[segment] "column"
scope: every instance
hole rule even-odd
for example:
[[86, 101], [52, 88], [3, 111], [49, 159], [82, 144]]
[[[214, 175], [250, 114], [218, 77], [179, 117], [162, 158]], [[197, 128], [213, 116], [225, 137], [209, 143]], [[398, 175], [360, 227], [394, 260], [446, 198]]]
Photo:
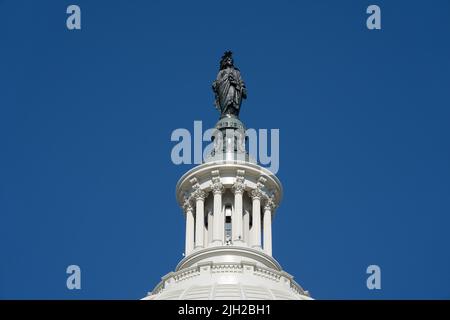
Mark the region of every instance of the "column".
[[213, 232], [213, 216], [212, 212], [208, 212], [207, 217], [208, 222], [207, 237], [207, 243], [206, 241], [208, 248], [212, 242]]
[[255, 189], [251, 192], [252, 202], [252, 215], [253, 225], [251, 231], [251, 247], [259, 249], [261, 249], [261, 205], [260, 201], [261, 199], [262, 193], [260, 189]]
[[233, 244], [243, 244], [243, 200], [244, 186], [243, 177], [237, 177], [232, 189], [234, 193], [234, 209], [232, 213], [232, 236]]
[[186, 199], [184, 204], [183, 206], [186, 216], [186, 224], [185, 245], [185, 256], [189, 255], [193, 250], [194, 246], [194, 217], [193, 208], [190, 200]]
[[273, 201], [269, 199], [266, 203], [264, 207], [263, 228], [263, 249], [265, 253], [271, 256], [272, 254], [272, 230], [271, 226], [272, 220], [272, 211], [274, 207], [273, 202]]
[[244, 241], [248, 246], [250, 245], [250, 241], [249, 236], [250, 236], [249, 232], [250, 228], [250, 215], [248, 211], [247, 210], [244, 214], [243, 219], [243, 225], [244, 223], [243, 229], [243, 233]]
[[196, 201], [195, 227], [195, 249], [203, 248], [204, 246], [204, 201], [206, 197], [206, 193], [202, 190], [201, 189], [197, 189], [194, 193], [194, 197]]
[[222, 209], [222, 195], [224, 189], [219, 177], [213, 177], [213, 183], [212, 190], [214, 198], [213, 201], [213, 222], [212, 226], [213, 238], [213, 245], [223, 245], [225, 221], [224, 213]]

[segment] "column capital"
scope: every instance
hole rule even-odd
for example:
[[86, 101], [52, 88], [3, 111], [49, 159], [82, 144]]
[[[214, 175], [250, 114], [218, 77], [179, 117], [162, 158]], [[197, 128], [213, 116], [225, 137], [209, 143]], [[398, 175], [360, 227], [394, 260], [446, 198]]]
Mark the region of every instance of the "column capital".
[[189, 211], [193, 211], [193, 207], [191, 199], [187, 197], [185, 197], [184, 199], [183, 206], [182, 204], [183, 209], [185, 212], [186, 214]]
[[250, 197], [251, 195], [252, 200], [261, 199], [263, 197], [263, 193], [261, 189], [259, 188], [255, 188], [257, 189], [253, 189], [250, 193]]
[[193, 191], [191, 195], [195, 200], [203, 200], [205, 199], [207, 195], [205, 191], [201, 189], [200, 185], [198, 182], [197, 178], [193, 177], [190, 181], [192, 185]]
[[267, 180], [267, 179], [262, 176], [260, 176], [256, 184], [256, 188], [251, 191], [250, 194], [252, 200], [258, 199], [262, 199], [265, 195], [265, 194], [263, 191], [263, 189]]
[[238, 181], [233, 184], [232, 189], [233, 193], [238, 194], [242, 194], [244, 192], [245, 188], [245, 184], [242, 182], [238, 182]]
[[215, 170], [211, 173], [213, 174], [212, 181], [212, 185], [211, 187], [213, 194], [222, 194], [224, 190], [223, 183], [222, 185], [220, 177], [218, 174], [218, 170]]
[[264, 210], [268, 210], [272, 212], [275, 208], [276, 207], [275, 203], [271, 200], [266, 200], [265, 204], [264, 205]]
[[274, 201], [273, 196], [271, 197], [267, 197], [264, 204], [264, 210], [268, 210], [272, 211], [274, 211], [272, 210], [276, 208], [276, 205]]
[[207, 193], [203, 190], [199, 188], [195, 190], [192, 194], [192, 196], [193, 196], [195, 200], [205, 200], [205, 199], [207, 195]]
[[212, 191], [214, 195], [219, 194], [219, 195], [223, 193], [224, 192], [224, 188], [222, 183], [219, 182], [215, 183], [213, 181], [212, 188], [211, 186], [212, 190]]
[[244, 176], [245, 172], [244, 170], [237, 170], [237, 175], [234, 183], [232, 187], [232, 191], [236, 194], [237, 193], [243, 193], [245, 189], [245, 180]]

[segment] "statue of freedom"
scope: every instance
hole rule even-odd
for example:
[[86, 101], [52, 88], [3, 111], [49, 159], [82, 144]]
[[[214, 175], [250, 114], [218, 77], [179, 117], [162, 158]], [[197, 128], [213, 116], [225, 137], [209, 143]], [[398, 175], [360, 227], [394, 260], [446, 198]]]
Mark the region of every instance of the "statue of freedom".
[[238, 118], [242, 100], [247, 98], [247, 93], [245, 85], [241, 77], [239, 69], [233, 66], [234, 64], [231, 51], [226, 51], [222, 57], [220, 63], [220, 69], [216, 79], [213, 83], [212, 87], [215, 94], [215, 106], [221, 113], [221, 118], [228, 117], [234, 117]]

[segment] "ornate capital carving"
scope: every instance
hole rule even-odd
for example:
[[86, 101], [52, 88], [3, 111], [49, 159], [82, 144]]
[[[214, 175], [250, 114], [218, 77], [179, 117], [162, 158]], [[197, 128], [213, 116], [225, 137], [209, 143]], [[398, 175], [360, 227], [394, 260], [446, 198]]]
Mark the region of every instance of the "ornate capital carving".
[[259, 199], [261, 199], [263, 195], [263, 193], [260, 188], [255, 188], [257, 189], [253, 189], [250, 193], [250, 197], [251, 195], [252, 200]]
[[244, 170], [237, 170], [237, 174], [235, 182], [232, 187], [232, 191], [236, 194], [237, 193], [243, 193], [245, 189], [245, 180], [244, 176], [245, 172]]
[[256, 188], [251, 191], [250, 194], [253, 200], [256, 199], [262, 199], [265, 195], [265, 194], [262, 189], [264, 188], [264, 185], [267, 180], [267, 179], [262, 176], [258, 179], [256, 186]]
[[235, 182], [232, 187], [232, 191], [236, 194], [238, 193], [242, 194], [244, 192], [245, 188], [245, 184], [241, 182]]
[[190, 211], [193, 211], [193, 207], [191, 199], [187, 197], [184, 198], [183, 206], [182, 206], [184, 210], [186, 213]]
[[192, 196], [193, 196], [195, 200], [205, 200], [205, 199], [207, 195], [207, 193], [203, 190], [199, 188], [195, 190], [192, 194]]
[[264, 206], [264, 210], [270, 210], [272, 212], [275, 207], [276, 207], [275, 203], [273, 199], [273, 197], [268, 197], [265, 202]]
[[257, 184], [257, 188], [262, 189], [265, 185], [265, 183], [267, 180], [265, 177], [261, 176], [260, 177], [258, 180]]
[[223, 184], [219, 181], [220, 182], [213, 182], [212, 186], [212, 190], [213, 194], [222, 194], [224, 190]]
[[190, 181], [192, 185], [193, 191], [191, 195], [196, 200], [203, 200], [205, 199], [207, 195], [205, 191], [201, 189], [200, 185], [198, 182], [197, 178], [193, 177]]
[[224, 190], [223, 184], [221, 182], [218, 169], [211, 172], [213, 176], [212, 179], [212, 185], [211, 187], [213, 194], [222, 194]]

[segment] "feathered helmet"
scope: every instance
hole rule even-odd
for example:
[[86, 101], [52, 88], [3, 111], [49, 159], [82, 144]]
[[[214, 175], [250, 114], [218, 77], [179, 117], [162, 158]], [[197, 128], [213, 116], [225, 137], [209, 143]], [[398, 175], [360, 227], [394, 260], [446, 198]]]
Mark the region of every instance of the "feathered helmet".
[[225, 69], [223, 68], [227, 68], [226, 67], [225, 63], [228, 58], [230, 58], [232, 62], [233, 65], [233, 63], [232, 52], [230, 51], [226, 51], [223, 55], [220, 61], [220, 70]]

